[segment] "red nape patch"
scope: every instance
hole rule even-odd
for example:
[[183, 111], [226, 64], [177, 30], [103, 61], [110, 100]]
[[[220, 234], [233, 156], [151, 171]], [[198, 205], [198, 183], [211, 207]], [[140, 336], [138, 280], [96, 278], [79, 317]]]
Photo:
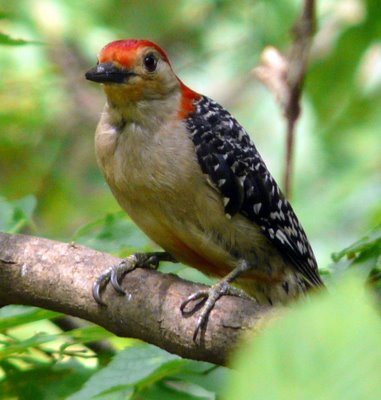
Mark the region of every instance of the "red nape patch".
[[163, 59], [169, 64], [168, 58], [166, 54], [159, 46], [152, 42], [147, 40], [127, 39], [129, 40], [120, 40], [114, 41], [106, 45], [100, 52], [98, 58], [100, 63], [109, 62], [116, 62], [121, 65], [125, 67], [130, 67], [134, 62], [137, 50], [141, 48], [146, 47], [154, 49], [159, 52]]
[[181, 100], [180, 109], [178, 113], [179, 118], [183, 119], [187, 117], [188, 115], [194, 111], [194, 101], [199, 99], [201, 96], [199, 93], [195, 92], [182, 83], [183, 82], [178, 79], [180, 88], [182, 95]]

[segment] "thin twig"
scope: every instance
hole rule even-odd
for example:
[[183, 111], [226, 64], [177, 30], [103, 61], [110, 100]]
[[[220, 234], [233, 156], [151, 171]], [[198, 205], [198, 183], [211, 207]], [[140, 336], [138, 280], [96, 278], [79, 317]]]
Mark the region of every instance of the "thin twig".
[[301, 110], [300, 103], [300, 99], [304, 81], [312, 39], [315, 29], [315, 0], [304, 0], [304, 5], [303, 10], [292, 31], [294, 40], [288, 61], [288, 75], [287, 79], [289, 90], [289, 97], [285, 111], [285, 115], [287, 119], [286, 158], [284, 178], [284, 188], [286, 197], [291, 197], [291, 183], [295, 130], [295, 126]]
[[286, 156], [284, 178], [283, 186], [286, 197], [290, 198], [291, 192], [291, 184], [293, 157], [294, 140], [296, 123], [301, 111], [300, 101], [312, 38], [315, 28], [315, 0], [304, 0], [304, 4], [302, 12], [292, 29], [293, 43], [287, 58], [278, 50], [270, 46], [266, 47], [262, 52], [260, 65], [256, 66], [253, 71], [254, 75], [274, 94], [282, 110], [287, 121], [286, 142]]

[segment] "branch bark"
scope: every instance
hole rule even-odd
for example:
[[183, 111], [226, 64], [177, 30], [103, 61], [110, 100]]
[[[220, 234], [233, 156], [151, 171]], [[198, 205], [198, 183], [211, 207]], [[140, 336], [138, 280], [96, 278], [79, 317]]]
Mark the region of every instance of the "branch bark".
[[226, 296], [221, 298], [217, 303], [209, 318], [207, 326], [196, 343], [191, 339], [196, 325], [197, 314], [185, 319], [179, 311], [180, 304], [187, 296], [204, 286], [185, 281], [176, 276], [149, 270], [137, 269], [127, 275], [122, 283], [127, 295], [121, 296], [108, 286], [103, 294], [107, 307], [98, 306], [92, 297], [92, 285], [96, 277], [111, 265], [120, 262], [118, 258], [79, 245], [62, 243], [32, 236], [0, 233], [0, 301], [1, 305], [18, 304], [37, 306], [82, 318], [100, 325], [119, 336], [138, 338], [184, 357], [221, 364], [225, 364], [230, 354], [234, 349], [243, 333], [250, 331], [258, 332], [272, 319], [276, 317], [278, 311], [267, 306], [259, 305], [252, 301]]

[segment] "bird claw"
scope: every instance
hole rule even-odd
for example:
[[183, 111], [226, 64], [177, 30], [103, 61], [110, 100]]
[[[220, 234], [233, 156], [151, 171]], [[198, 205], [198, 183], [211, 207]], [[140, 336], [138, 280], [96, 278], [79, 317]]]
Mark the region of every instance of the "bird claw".
[[[225, 295], [228, 295], [242, 298], [251, 299], [243, 290], [233, 287], [227, 281], [223, 280], [207, 289], [198, 291], [192, 294], [184, 301], [180, 304], [180, 310], [183, 316], [190, 316], [200, 309], [202, 309], [197, 321], [195, 330], [193, 336], [193, 341], [196, 342], [199, 332], [205, 328], [210, 314], [216, 303], [219, 298]], [[186, 310], [187, 306], [192, 302], [199, 300], [190, 310]]]
[[98, 304], [102, 306], [106, 306], [106, 303], [104, 303], [101, 297], [101, 292], [106, 286], [110, 280], [112, 268], [114, 267], [109, 267], [105, 272], [98, 276], [93, 285], [92, 289], [92, 293], [93, 297]]
[[121, 295], [126, 295], [126, 291], [122, 288], [121, 283], [123, 276], [137, 268], [157, 269], [159, 265], [160, 261], [167, 261], [176, 262], [176, 260], [169, 254], [165, 252], [158, 252], [156, 253], [137, 253], [130, 256], [123, 260], [118, 264], [114, 265], [106, 270], [105, 272], [98, 276], [93, 285], [92, 291], [93, 297], [98, 304], [102, 306], [106, 306], [106, 304], [101, 297], [101, 293], [107, 285], [109, 281], [116, 292]]
[[111, 269], [110, 281], [115, 291], [121, 295], [125, 295], [125, 290], [122, 288], [120, 283], [124, 275], [133, 270], [137, 267], [137, 261], [135, 255], [131, 256], [131, 262], [128, 258], [123, 260], [122, 262], [118, 264], [113, 266]]

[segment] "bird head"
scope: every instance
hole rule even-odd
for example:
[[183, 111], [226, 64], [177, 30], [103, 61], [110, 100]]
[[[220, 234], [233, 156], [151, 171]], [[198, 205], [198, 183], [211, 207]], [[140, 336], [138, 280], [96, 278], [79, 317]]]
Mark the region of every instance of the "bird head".
[[172, 69], [169, 61], [164, 51], [158, 46], [150, 41], [129, 39], [130, 40], [120, 40], [109, 43], [99, 52], [97, 65], [86, 73], [86, 79], [103, 84], [108, 99], [117, 104], [125, 102], [137, 102], [143, 100], [158, 99], [165, 98], [173, 92], [179, 91], [181, 84]]

